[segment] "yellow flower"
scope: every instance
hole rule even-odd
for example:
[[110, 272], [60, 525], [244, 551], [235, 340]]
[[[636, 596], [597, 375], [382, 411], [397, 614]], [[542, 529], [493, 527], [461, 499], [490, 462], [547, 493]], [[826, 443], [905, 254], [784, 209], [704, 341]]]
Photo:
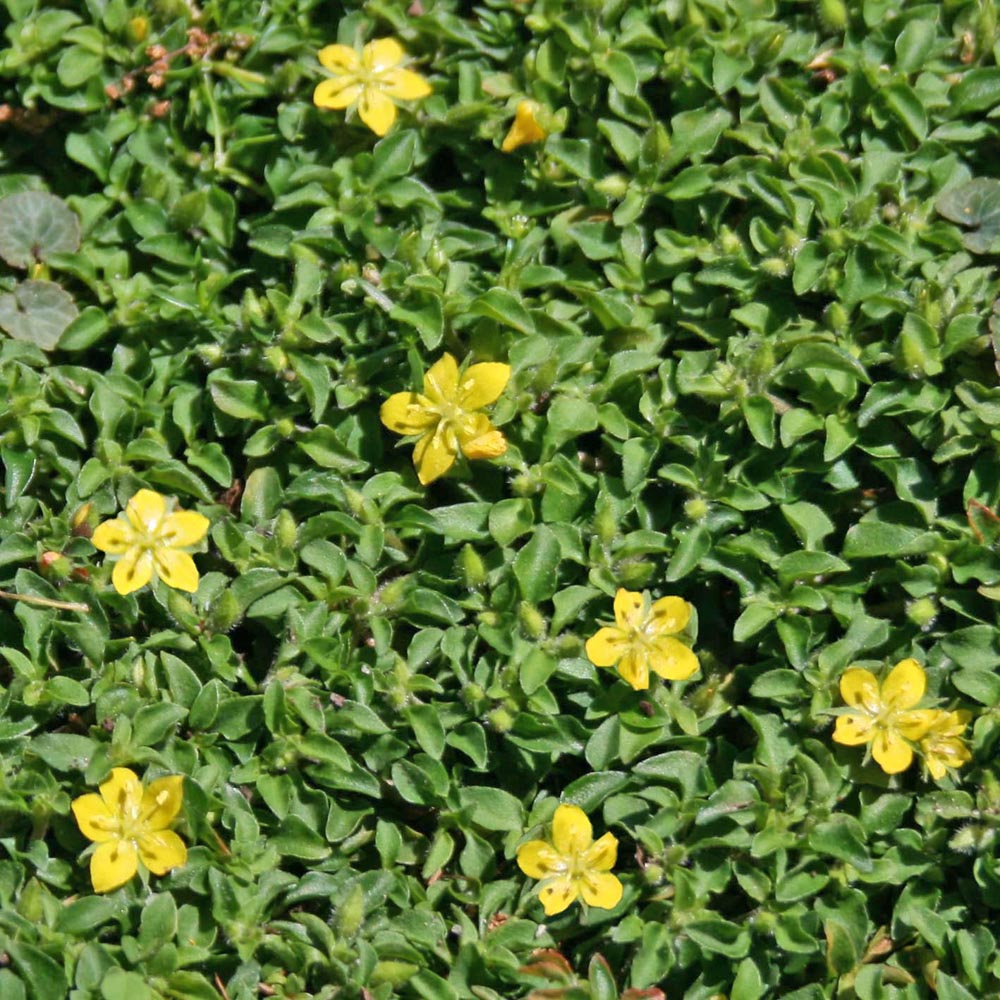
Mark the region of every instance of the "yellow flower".
[[141, 588], [157, 576], [168, 586], [193, 593], [199, 585], [199, 575], [193, 559], [186, 549], [202, 540], [210, 525], [209, 519], [198, 513], [182, 510], [168, 511], [166, 499], [155, 491], [142, 488], [129, 500], [122, 518], [105, 521], [96, 528], [91, 539], [95, 547], [111, 556], [116, 562], [112, 576], [112, 583], [119, 594], [125, 595]]
[[648, 689], [650, 669], [667, 680], [686, 680], [698, 670], [699, 663], [695, 653], [674, 636], [687, 626], [692, 612], [691, 604], [678, 597], [664, 597], [650, 604], [647, 596], [619, 588], [614, 600], [616, 626], [602, 628], [586, 642], [586, 653], [593, 664], [599, 667], [617, 667], [618, 673], [636, 690]]
[[529, 100], [522, 100], [517, 106], [514, 120], [501, 146], [502, 152], [510, 152], [522, 146], [544, 140], [547, 136], [546, 132], [537, 121], [536, 115], [541, 109], [537, 102]]
[[136, 874], [140, 861], [152, 874], [161, 875], [186, 863], [187, 849], [180, 837], [167, 828], [180, 811], [183, 797], [183, 776], [177, 775], [157, 779], [145, 788], [129, 768], [114, 768], [110, 776], [100, 787], [100, 794], [90, 793], [73, 800], [72, 809], [81, 832], [98, 846], [90, 860], [90, 873], [94, 891], [101, 893], [110, 891], [124, 884]]
[[912, 710], [925, 694], [926, 674], [916, 659], [908, 658], [897, 663], [881, 683], [866, 669], [851, 667], [840, 678], [840, 693], [852, 710], [837, 717], [833, 740], [848, 747], [870, 743], [872, 756], [886, 774], [894, 774], [906, 770], [913, 762], [913, 751], [908, 741], [919, 741], [925, 736], [938, 715], [936, 710]]
[[517, 862], [522, 871], [531, 878], [543, 880], [539, 892], [546, 916], [552, 916], [562, 912], [579, 896], [590, 906], [606, 909], [613, 909], [622, 898], [623, 888], [618, 878], [610, 873], [616, 861], [618, 841], [610, 831], [593, 843], [591, 822], [578, 806], [560, 805], [554, 814], [551, 841], [533, 840], [518, 847]]
[[383, 424], [393, 432], [404, 435], [420, 435], [414, 449], [413, 459], [420, 482], [426, 485], [443, 475], [453, 464], [460, 450], [469, 459], [494, 458], [506, 453], [507, 443], [502, 433], [495, 429], [486, 415], [476, 411], [496, 401], [509, 380], [510, 367], [502, 363], [481, 363], [472, 365], [460, 376], [455, 358], [446, 352], [424, 375], [423, 393], [403, 392], [393, 394], [382, 405], [380, 414]]
[[932, 723], [920, 742], [920, 746], [927, 769], [934, 779], [939, 780], [944, 777], [949, 769], [957, 769], [972, 759], [972, 755], [961, 737], [972, 717], [970, 712], [963, 710], [951, 712], [938, 710]]
[[365, 45], [360, 55], [351, 47], [338, 44], [326, 46], [318, 52], [318, 60], [333, 77], [318, 84], [313, 95], [315, 106], [337, 110], [348, 108], [356, 104], [362, 121], [378, 136], [384, 136], [393, 124], [397, 113], [394, 101], [423, 99], [432, 93], [431, 87], [421, 75], [400, 66], [406, 57], [406, 52], [394, 38], [375, 39]]

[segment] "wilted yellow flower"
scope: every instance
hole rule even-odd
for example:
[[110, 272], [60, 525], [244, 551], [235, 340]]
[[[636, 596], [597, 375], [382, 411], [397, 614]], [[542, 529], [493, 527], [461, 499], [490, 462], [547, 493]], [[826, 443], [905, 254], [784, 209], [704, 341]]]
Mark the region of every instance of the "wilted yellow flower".
[[916, 659], [908, 658], [897, 663], [881, 684], [869, 670], [855, 667], [849, 668], [840, 678], [840, 693], [852, 710], [837, 717], [833, 740], [841, 744], [850, 746], [870, 744], [872, 757], [887, 774], [894, 774], [906, 770], [913, 762], [913, 751], [909, 741], [920, 741], [927, 733], [939, 713], [934, 709], [914, 710], [914, 706], [922, 699], [926, 688], [926, 674]]
[[407, 53], [394, 38], [375, 39], [365, 45], [360, 55], [351, 47], [338, 44], [329, 45], [319, 51], [318, 58], [322, 66], [332, 74], [332, 78], [318, 84], [313, 93], [314, 104], [321, 108], [340, 110], [357, 105], [360, 118], [377, 136], [384, 136], [395, 121], [397, 112], [394, 101], [419, 100], [433, 93], [430, 86], [420, 74], [401, 67]]
[[534, 840], [520, 846], [517, 853], [517, 864], [528, 877], [543, 880], [538, 893], [547, 917], [563, 912], [579, 895], [590, 906], [606, 909], [613, 909], [622, 898], [623, 888], [618, 878], [610, 873], [616, 861], [618, 841], [609, 831], [594, 843], [591, 823], [585, 813], [575, 805], [560, 805], [553, 816], [552, 841]]
[[697, 656], [675, 636], [684, 630], [691, 618], [692, 606], [680, 597], [667, 596], [650, 604], [648, 595], [619, 588], [614, 600], [616, 626], [602, 628], [586, 642], [586, 653], [593, 664], [599, 667], [616, 667], [619, 674], [636, 690], [648, 689], [650, 670], [667, 680], [686, 680], [700, 668]]
[[949, 769], [956, 769], [971, 760], [971, 753], [961, 737], [972, 717], [970, 712], [963, 710], [950, 712], [938, 710], [929, 728], [919, 743], [927, 769], [933, 778], [939, 780], [944, 777]]
[[201, 542], [210, 526], [208, 518], [196, 512], [176, 510], [169, 513], [166, 498], [154, 491], [142, 488], [129, 501], [122, 517], [104, 522], [95, 529], [91, 540], [95, 547], [117, 560], [112, 575], [112, 583], [119, 594], [125, 595], [141, 588], [157, 576], [168, 586], [190, 592], [197, 590], [199, 575], [193, 559], [186, 549]]
[[90, 874], [94, 890], [99, 893], [108, 892], [124, 884], [136, 874], [140, 861], [152, 874], [161, 875], [186, 863], [187, 849], [180, 837], [168, 828], [181, 809], [183, 797], [183, 776], [177, 775], [157, 779], [145, 788], [129, 768], [114, 768], [110, 776], [100, 787], [100, 794], [90, 793], [73, 800], [72, 809], [81, 832], [98, 846], [91, 857]]
[[448, 471], [460, 451], [469, 459], [494, 458], [506, 453], [507, 443], [502, 433], [495, 429], [486, 415], [476, 411], [496, 401], [509, 380], [510, 366], [502, 363], [481, 363], [472, 365], [460, 376], [456, 360], [446, 352], [424, 375], [423, 393], [402, 392], [391, 395], [382, 405], [380, 414], [383, 424], [393, 432], [404, 435], [420, 435], [414, 449], [413, 459], [420, 482], [425, 486]]
[[547, 137], [547, 133], [539, 124], [536, 117], [541, 108], [537, 102], [530, 100], [522, 100], [517, 106], [514, 120], [501, 146], [502, 152], [511, 152], [521, 146], [541, 141]]

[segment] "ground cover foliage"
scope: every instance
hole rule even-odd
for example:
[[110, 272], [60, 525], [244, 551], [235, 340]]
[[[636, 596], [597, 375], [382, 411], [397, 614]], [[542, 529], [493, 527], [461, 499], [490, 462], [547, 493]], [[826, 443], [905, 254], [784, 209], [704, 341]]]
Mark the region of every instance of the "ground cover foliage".
[[[0, 68], [0, 453], [4, 476], [0, 498], [0, 994], [5, 1000], [296, 997], [577, 998], [970, 998], [1000, 993], [998, 544], [1000, 495], [997, 285], [997, 21], [995, 4], [746, 0], [274, 3], [5, 0]], [[926, 667], [926, 705], [968, 711], [971, 761], [936, 781], [919, 763], [895, 776], [831, 738], [844, 670], [862, 665], [880, 676], [907, 657]], [[407, 441], [379, 423], [384, 400], [412, 389], [446, 352], [462, 363], [506, 362], [512, 376], [488, 416], [509, 443], [505, 455], [465, 460], [422, 487]], [[182, 775], [185, 865], [96, 894], [70, 802], [96, 791], [116, 767], [147, 781]], [[122, 596], [89, 536], [145, 488], [209, 519], [195, 594], [156, 583]], [[588, 660], [584, 643], [612, 621], [617, 588], [691, 602], [699, 673], [639, 690]], [[616, 836], [623, 900], [612, 910], [576, 905], [550, 919], [515, 859], [519, 845], [545, 838], [560, 801]], [[381, 140], [352, 112], [316, 108], [320, 48], [395, 37], [434, 92], [401, 108]], [[547, 137], [504, 152], [500, 147], [525, 99]]]

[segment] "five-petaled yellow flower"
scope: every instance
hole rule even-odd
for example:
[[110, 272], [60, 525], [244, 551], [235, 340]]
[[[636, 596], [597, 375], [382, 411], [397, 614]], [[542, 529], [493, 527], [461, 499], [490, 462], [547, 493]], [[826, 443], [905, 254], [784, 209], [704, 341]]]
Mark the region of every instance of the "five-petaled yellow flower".
[[365, 45], [360, 55], [351, 47], [338, 44], [329, 45], [319, 51], [318, 58], [322, 66], [332, 74], [332, 78], [318, 84], [313, 93], [314, 104], [321, 108], [339, 110], [348, 108], [356, 104], [362, 121], [378, 136], [384, 136], [394, 123], [397, 113], [394, 101], [423, 99], [432, 93], [431, 87], [420, 74], [401, 66], [407, 53], [394, 38], [375, 39]]
[[540, 109], [540, 105], [535, 101], [523, 100], [516, 106], [515, 119], [502, 143], [501, 148], [502, 152], [512, 152], [521, 146], [542, 141], [548, 135], [538, 122], [536, 116]]
[[171, 587], [190, 592], [197, 590], [199, 575], [193, 559], [186, 549], [199, 543], [204, 537], [210, 525], [208, 518], [196, 512], [180, 510], [168, 511], [166, 498], [154, 491], [142, 488], [129, 501], [122, 517], [104, 522], [96, 528], [91, 539], [94, 546], [117, 560], [112, 575], [112, 583], [119, 594], [125, 595], [143, 587], [156, 576]]
[[494, 458], [506, 453], [507, 443], [502, 433], [495, 429], [486, 415], [478, 411], [492, 403], [500, 396], [510, 377], [510, 366], [502, 363], [481, 363], [472, 365], [460, 375], [455, 358], [446, 352], [424, 375], [423, 393], [402, 392], [391, 395], [382, 405], [380, 413], [383, 424], [397, 434], [419, 436], [414, 448], [413, 459], [420, 482], [425, 486], [448, 471], [460, 451], [469, 459]]
[[609, 831], [594, 843], [592, 836], [592, 826], [586, 814], [576, 805], [560, 805], [553, 816], [552, 841], [534, 840], [519, 846], [517, 854], [517, 864], [528, 877], [542, 880], [538, 894], [548, 917], [562, 912], [580, 896], [590, 906], [607, 909], [613, 909], [622, 898], [623, 888], [619, 879], [610, 872], [616, 862], [618, 841]]
[[98, 845], [90, 860], [90, 873], [94, 890], [99, 893], [112, 891], [124, 884], [136, 874], [140, 861], [152, 874], [161, 875], [186, 863], [187, 849], [180, 837], [168, 828], [181, 809], [183, 796], [183, 776], [177, 775], [157, 779], [144, 788], [135, 774], [128, 768], [114, 768], [110, 776], [100, 787], [100, 794], [90, 793], [73, 800], [72, 809], [81, 832]]
[[967, 746], [961, 737], [972, 717], [970, 712], [963, 710], [949, 712], [938, 709], [930, 727], [920, 741], [920, 748], [928, 771], [934, 779], [939, 780], [945, 776], [949, 769], [956, 769], [970, 761], [972, 756]]
[[911, 765], [914, 755], [910, 743], [924, 739], [939, 714], [937, 710], [913, 708], [924, 696], [926, 685], [926, 674], [916, 659], [908, 658], [896, 664], [880, 685], [875, 676], [867, 669], [851, 667], [840, 678], [840, 693], [851, 710], [839, 715], [833, 735], [834, 741], [849, 746], [869, 744], [873, 758], [888, 775], [904, 771]]
[[648, 689], [650, 670], [667, 680], [686, 680], [700, 668], [697, 656], [675, 636], [684, 630], [690, 621], [693, 607], [680, 597], [668, 596], [651, 603], [647, 595], [619, 588], [614, 599], [615, 626], [602, 628], [586, 642], [586, 653], [593, 664], [599, 667], [616, 667], [619, 674], [636, 690]]

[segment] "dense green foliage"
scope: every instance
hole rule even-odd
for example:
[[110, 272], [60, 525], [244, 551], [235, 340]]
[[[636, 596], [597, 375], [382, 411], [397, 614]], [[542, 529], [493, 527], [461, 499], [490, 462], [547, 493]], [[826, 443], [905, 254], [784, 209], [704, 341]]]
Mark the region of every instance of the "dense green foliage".
[[[964, 1000], [1000, 994], [999, 774], [1000, 320], [992, 320], [1000, 198], [995, 180], [1000, 92], [996, 6], [989, 0], [932, 3], [765, 0], [371, 0], [362, 4], [163, 0], [130, 8], [124, 0], [3, 0], [0, 88], [0, 589], [30, 600], [0, 599], [0, 996], [5, 1000], [255, 1000], [258, 996], [509, 1000], [546, 987], [569, 1000], [637, 996], [893, 1000]], [[929, 705], [970, 709], [972, 762], [938, 783], [917, 766], [894, 778], [830, 738], [841, 672], [856, 662], [877, 672], [911, 655], [927, 666]], [[184, 776], [185, 867], [96, 896], [69, 806], [117, 767]], [[381, 401], [410, 388], [445, 350], [461, 361], [508, 361], [513, 377], [490, 416], [510, 442], [503, 458], [465, 463], [424, 489], [406, 443], [379, 424]], [[195, 595], [156, 586], [120, 597], [88, 536], [145, 485], [212, 519]], [[699, 675], [637, 692], [583, 655], [619, 587], [683, 596], [697, 608]], [[624, 901], [613, 911], [573, 907], [550, 921], [514, 860], [519, 842], [542, 834], [561, 798], [617, 836]], [[353, 116], [312, 106], [321, 46], [396, 36], [433, 87], [380, 141]], [[538, 101], [548, 139], [505, 154], [499, 146], [522, 98]]]

